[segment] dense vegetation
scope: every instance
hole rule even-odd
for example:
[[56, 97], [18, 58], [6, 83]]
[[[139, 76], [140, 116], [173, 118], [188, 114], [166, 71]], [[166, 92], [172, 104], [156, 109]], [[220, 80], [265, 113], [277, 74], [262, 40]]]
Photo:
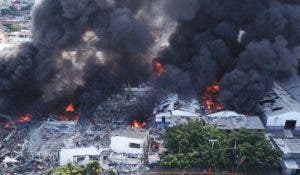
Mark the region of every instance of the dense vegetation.
[[271, 143], [266, 138], [263, 132], [253, 131], [243, 129], [239, 131], [223, 131], [210, 126], [208, 126], [199, 121], [195, 121], [188, 124], [167, 129], [165, 136], [165, 146], [168, 150], [161, 157], [161, 165], [165, 167], [185, 169], [186, 168], [194, 168], [213, 169], [217, 171], [224, 170], [243, 170], [249, 172], [257, 171], [266, 168], [274, 168], [279, 166], [282, 153], [280, 150], [273, 148]]
[[79, 168], [81, 167], [74, 166], [70, 163], [64, 166], [62, 166], [50, 169], [49, 171], [48, 169], [47, 175], [99, 175], [103, 173], [103, 169], [100, 167], [98, 162], [96, 161], [92, 161], [84, 168]]

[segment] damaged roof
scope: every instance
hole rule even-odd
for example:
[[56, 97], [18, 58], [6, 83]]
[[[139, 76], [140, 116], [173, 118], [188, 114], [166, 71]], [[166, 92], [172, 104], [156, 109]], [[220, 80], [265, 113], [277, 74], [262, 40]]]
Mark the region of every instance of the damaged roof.
[[292, 112], [296, 113], [294, 112], [300, 113], [300, 106], [299, 104], [291, 94], [276, 83], [275, 82], [272, 91], [268, 93], [266, 97], [260, 102], [263, 110], [266, 116], [273, 116], [287, 113]]
[[191, 99], [181, 99], [177, 96], [179, 95], [175, 93], [174, 94], [170, 94], [162, 100], [161, 101], [159, 105], [154, 109], [153, 113], [155, 114], [162, 113], [166, 113], [172, 111], [174, 112], [174, 114], [178, 113], [178, 111], [183, 111], [195, 114], [200, 112], [201, 107], [199, 103], [195, 98]]
[[202, 118], [207, 124], [212, 125], [220, 129], [229, 130], [242, 129], [242, 128], [258, 130], [264, 130], [264, 128], [263, 124], [258, 116], [248, 116], [241, 114], [239, 114], [233, 111], [221, 111], [215, 113], [204, 116], [202, 116]]

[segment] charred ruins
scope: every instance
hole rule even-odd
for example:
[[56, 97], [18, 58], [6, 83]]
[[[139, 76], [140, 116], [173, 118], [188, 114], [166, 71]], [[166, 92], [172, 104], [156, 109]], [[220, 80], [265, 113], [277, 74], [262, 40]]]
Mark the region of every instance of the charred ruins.
[[[0, 153], [1, 171], [8, 173], [25, 174], [45, 172], [48, 168], [62, 164], [61, 155], [79, 152], [76, 148], [82, 148], [91, 153], [91, 157], [101, 161], [101, 166], [116, 169], [122, 172], [140, 171], [145, 164], [157, 162], [163, 140], [160, 135], [164, 127], [185, 123], [190, 120], [202, 119], [208, 123], [214, 123], [216, 118], [225, 113], [215, 113], [229, 110], [238, 112], [225, 114], [245, 123], [234, 126], [239, 128], [248, 127], [257, 130], [265, 129], [259, 118], [265, 115], [263, 100], [274, 88], [274, 82], [284, 85], [292, 77], [297, 77], [297, 68], [300, 52], [300, 1], [296, 0], [156, 0], [87, 0], [83, 1], [65, 0], [36, 0], [32, 13], [32, 41], [18, 46], [12, 50], [3, 50], [0, 54]], [[124, 148], [118, 148], [118, 144], [126, 143], [134, 139], [132, 147], [138, 147], [136, 151]], [[76, 155], [76, 163], [87, 159], [83, 155]], [[123, 141], [122, 143], [115, 142], [116, 138]], [[248, 115], [257, 117], [249, 120]], [[224, 124], [224, 128], [232, 128]]]

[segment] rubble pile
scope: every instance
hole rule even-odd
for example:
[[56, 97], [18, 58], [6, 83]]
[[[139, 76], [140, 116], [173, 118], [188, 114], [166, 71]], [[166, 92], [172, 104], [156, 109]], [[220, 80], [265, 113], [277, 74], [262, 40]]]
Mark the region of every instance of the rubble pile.
[[112, 124], [120, 122], [126, 118], [126, 113], [134, 103], [137, 99], [137, 97], [133, 95], [129, 94], [118, 94], [112, 96], [102, 103], [100, 104], [98, 108], [94, 114], [94, 120], [97, 125], [105, 124], [105, 127], [108, 123]]
[[61, 147], [74, 147], [79, 145], [80, 141], [79, 139], [80, 135], [79, 127], [77, 126], [77, 122], [70, 122], [58, 121], [50, 119], [47, 119], [49, 120], [45, 122], [39, 127], [35, 130], [31, 130], [31, 131], [28, 138], [26, 146], [27, 152], [41, 157], [45, 157], [50, 156], [53, 152], [57, 152]]
[[32, 156], [28, 154], [26, 154], [25, 139], [28, 135], [30, 128], [31, 124], [23, 124], [21, 125], [17, 125], [11, 128], [5, 129], [5, 131], [6, 135], [1, 135], [0, 140], [0, 163], [1, 161], [0, 168], [2, 173], [3, 170], [3, 173], [10, 172], [22, 173], [33, 167], [28, 165], [33, 165], [37, 163], [37, 162], [33, 160]]
[[[71, 121], [60, 121], [50, 118], [48, 120], [38, 122], [36, 121], [16, 126], [5, 130], [6, 134], [1, 137], [0, 150], [1, 173], [13, 173], [25, 175], [45, 173], [49, 168], [59, 166], [60, 164], [60, 151], [71, 149], [85, 150], [92, 147], [100, 152], [98, 156], [88, 156], [88, 158], [93, 160], [97, 157], [102, 167], [108, 170], [112, 169], [121, 172], [141, 171], [145, 167], [146, 163], [153, 162], [158, 160], [158, 148], [161, 144], [161, 139], [158, 132], [152, 127], [145, 129], [135, 128], [131, 128], [127, 116], [132, 109], [135, 103], [138, 103], [138, 99], [144, 92], [135, 87], [134, 91], [128, 90], [121, 94], [114, 95], [99, 105], [93, 116], [89, 118], [85, 122]], [[118, 135], [123, 135], [123, 141], [125, 145], [121, 143], [123, 150], [117, 150], [112, 147], [112, 139]], [[130, 147], [131, 141], [142, 140], [140, 147], [133, 143], [133, 148]], [[81, 155], [75, 155], [76, 158], [75, 163], [81, 160]], [[148, 151], [151, 155], [151, 160], [149, 161]], [[133, 149], [141, 151], [136, 154]], [[119, 140], [116, 140], [116, 145], [119, 145]]]

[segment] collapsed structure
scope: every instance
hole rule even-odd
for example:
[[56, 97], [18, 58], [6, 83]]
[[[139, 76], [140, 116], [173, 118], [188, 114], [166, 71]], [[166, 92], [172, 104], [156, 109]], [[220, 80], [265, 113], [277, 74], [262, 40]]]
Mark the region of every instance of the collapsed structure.
[[180, 124], [185, 124], [189, 121], [199, 119], [201, 112], [201, 107], [199, 103], [196, 99], [192, 99], [191, 101], [187, 100], [181, 100], [178, 98], [178, 94], [170, 94], [162, 100], [158, 106], [153, 110], [153, 113], [155, 117], [155, 121], [158, 127], [165, 127], [174, 126]]

